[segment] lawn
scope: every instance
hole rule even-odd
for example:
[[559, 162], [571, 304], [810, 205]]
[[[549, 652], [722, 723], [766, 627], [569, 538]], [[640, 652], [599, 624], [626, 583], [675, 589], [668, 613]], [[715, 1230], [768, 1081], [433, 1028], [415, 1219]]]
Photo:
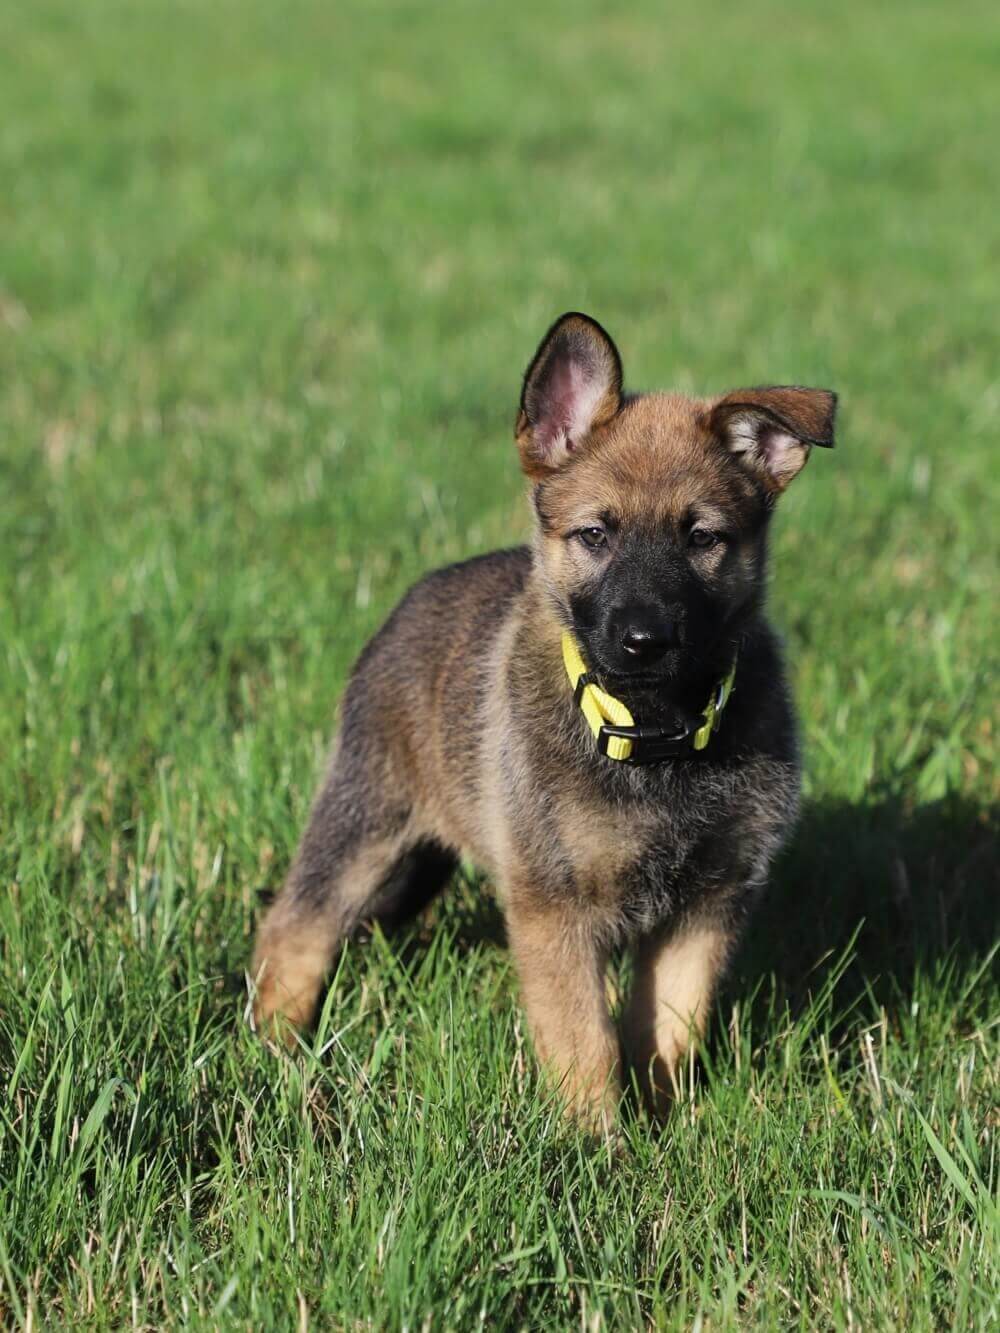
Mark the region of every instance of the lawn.
[[[995, 3], [631, 3], [444, 4], [0, 0], [0, 1323], [13, 1327], [398, 1328], [988, 1328], [1000, 1318], [1000, 1039], [993, 706], [1000, 339], [1000, 21]], [[804, 731], [807, 800], [799, 831], [714, 1012], [702, 1067], [664, 1129], [631, 1115], [611, 1145], [566, 1128], [536, 1076], [496, 911], [470, 871], [409, 934], [361, 941], [343, 957], [315, 1041], [294, 1060], [268, 1055], [246, 1026], [245, 968], [257, 914], [293, 854], [351, 660], [403, 590], [424, 569], [527, 536], [530, 521], [511, 439], [520, 374], [545, 326], [567, 307], [590, 311], [619, 339], [630, 384], [707, 391], [770, 382], [829, 385], [841, 391], [840, 447], [817, 455], [783, 502], [774, 537], [773, 613], [787, 640]]]

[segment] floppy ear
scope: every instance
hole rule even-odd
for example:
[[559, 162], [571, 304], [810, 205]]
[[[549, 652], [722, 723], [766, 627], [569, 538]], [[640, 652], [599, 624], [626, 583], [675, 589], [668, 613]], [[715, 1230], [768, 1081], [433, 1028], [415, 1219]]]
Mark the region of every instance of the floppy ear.
[[719, 440], [772, 491], [781, 492], [806, 463], [812, 444], [832, 448], [837, 396], [829, 390], [781, 386], [733, 391], [715, 403], [710, 412], [710, 427]]
[[525, 375], [515, 433], [524, 472], [535, 481], [564, 465], [574, 453], [580, 450], [593, 430], [609, 422], [621, 406], [622, 372], [620, 356], [611, 338], [597, 322], [582, 314], [573, 312], [562, 315], [545, 335]]

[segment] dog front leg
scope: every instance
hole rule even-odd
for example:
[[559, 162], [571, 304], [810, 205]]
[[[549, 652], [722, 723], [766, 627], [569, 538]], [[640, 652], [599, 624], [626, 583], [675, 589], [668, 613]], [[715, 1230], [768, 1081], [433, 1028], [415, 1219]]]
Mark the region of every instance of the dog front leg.
[[702, 1037], [715, 988], [730, 951], [730, 932], [715, 923], [694, 923], [651, 935], [640, 942], [636, 954], [634, 983], [622, 1025], [625, 1048], [642, 1090], [655, 1111], [664, 1111], [678, 1094], [682, 1067], [689, 1050]]
[[556, 1083], [570, 1113], [583, 1121], [608, 1129], [620, 1099], [619, 1056], [618, 1042], [607, 1008], [603, 978], [608, 953], [587, 923], [563, 909], [526, 901], [528, 894], [508, 895], [507, 930], [521, 985], [523, 1002], [538, 1059]]

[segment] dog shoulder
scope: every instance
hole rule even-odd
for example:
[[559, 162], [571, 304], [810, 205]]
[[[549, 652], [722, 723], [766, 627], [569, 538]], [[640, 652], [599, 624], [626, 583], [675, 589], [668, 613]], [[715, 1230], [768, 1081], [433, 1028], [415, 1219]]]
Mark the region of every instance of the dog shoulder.
[[421, 657], [431, 649], [444, 647], [443, 634], [452, 640], [480, 633], [492, 623], [499, 623], [525, 585], [533, 564], [530, 548], [523, 546], [491, 552], [431, 571], [411, 586], [359, 657], [356, 671], [387, 652], [412, 651]]

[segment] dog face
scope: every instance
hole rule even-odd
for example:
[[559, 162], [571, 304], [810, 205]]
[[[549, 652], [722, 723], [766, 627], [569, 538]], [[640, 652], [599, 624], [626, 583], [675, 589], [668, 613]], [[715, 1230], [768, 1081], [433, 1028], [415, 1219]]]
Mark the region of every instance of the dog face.
[[767, 522], [777, 496], [804, 465], [812, 445], [832, 446], [836, 396], [825, 390], [785, 387], [738, 390], [716, 399], [694, 399], [672, 394], [623, 396], [620, 355], [605, 330], [585, 315], [567, 314], [549, 330], [526, 373], [515, 433], [524, 471], [531, 481], [538, 528], [536, 548], [546, 585], [562, 619], [580, 641], [588, 666], [612, 687], [653, 687], [670, 680], [699, 679], [726, 669], [742, 626], [760, 604], [764, 588]]

